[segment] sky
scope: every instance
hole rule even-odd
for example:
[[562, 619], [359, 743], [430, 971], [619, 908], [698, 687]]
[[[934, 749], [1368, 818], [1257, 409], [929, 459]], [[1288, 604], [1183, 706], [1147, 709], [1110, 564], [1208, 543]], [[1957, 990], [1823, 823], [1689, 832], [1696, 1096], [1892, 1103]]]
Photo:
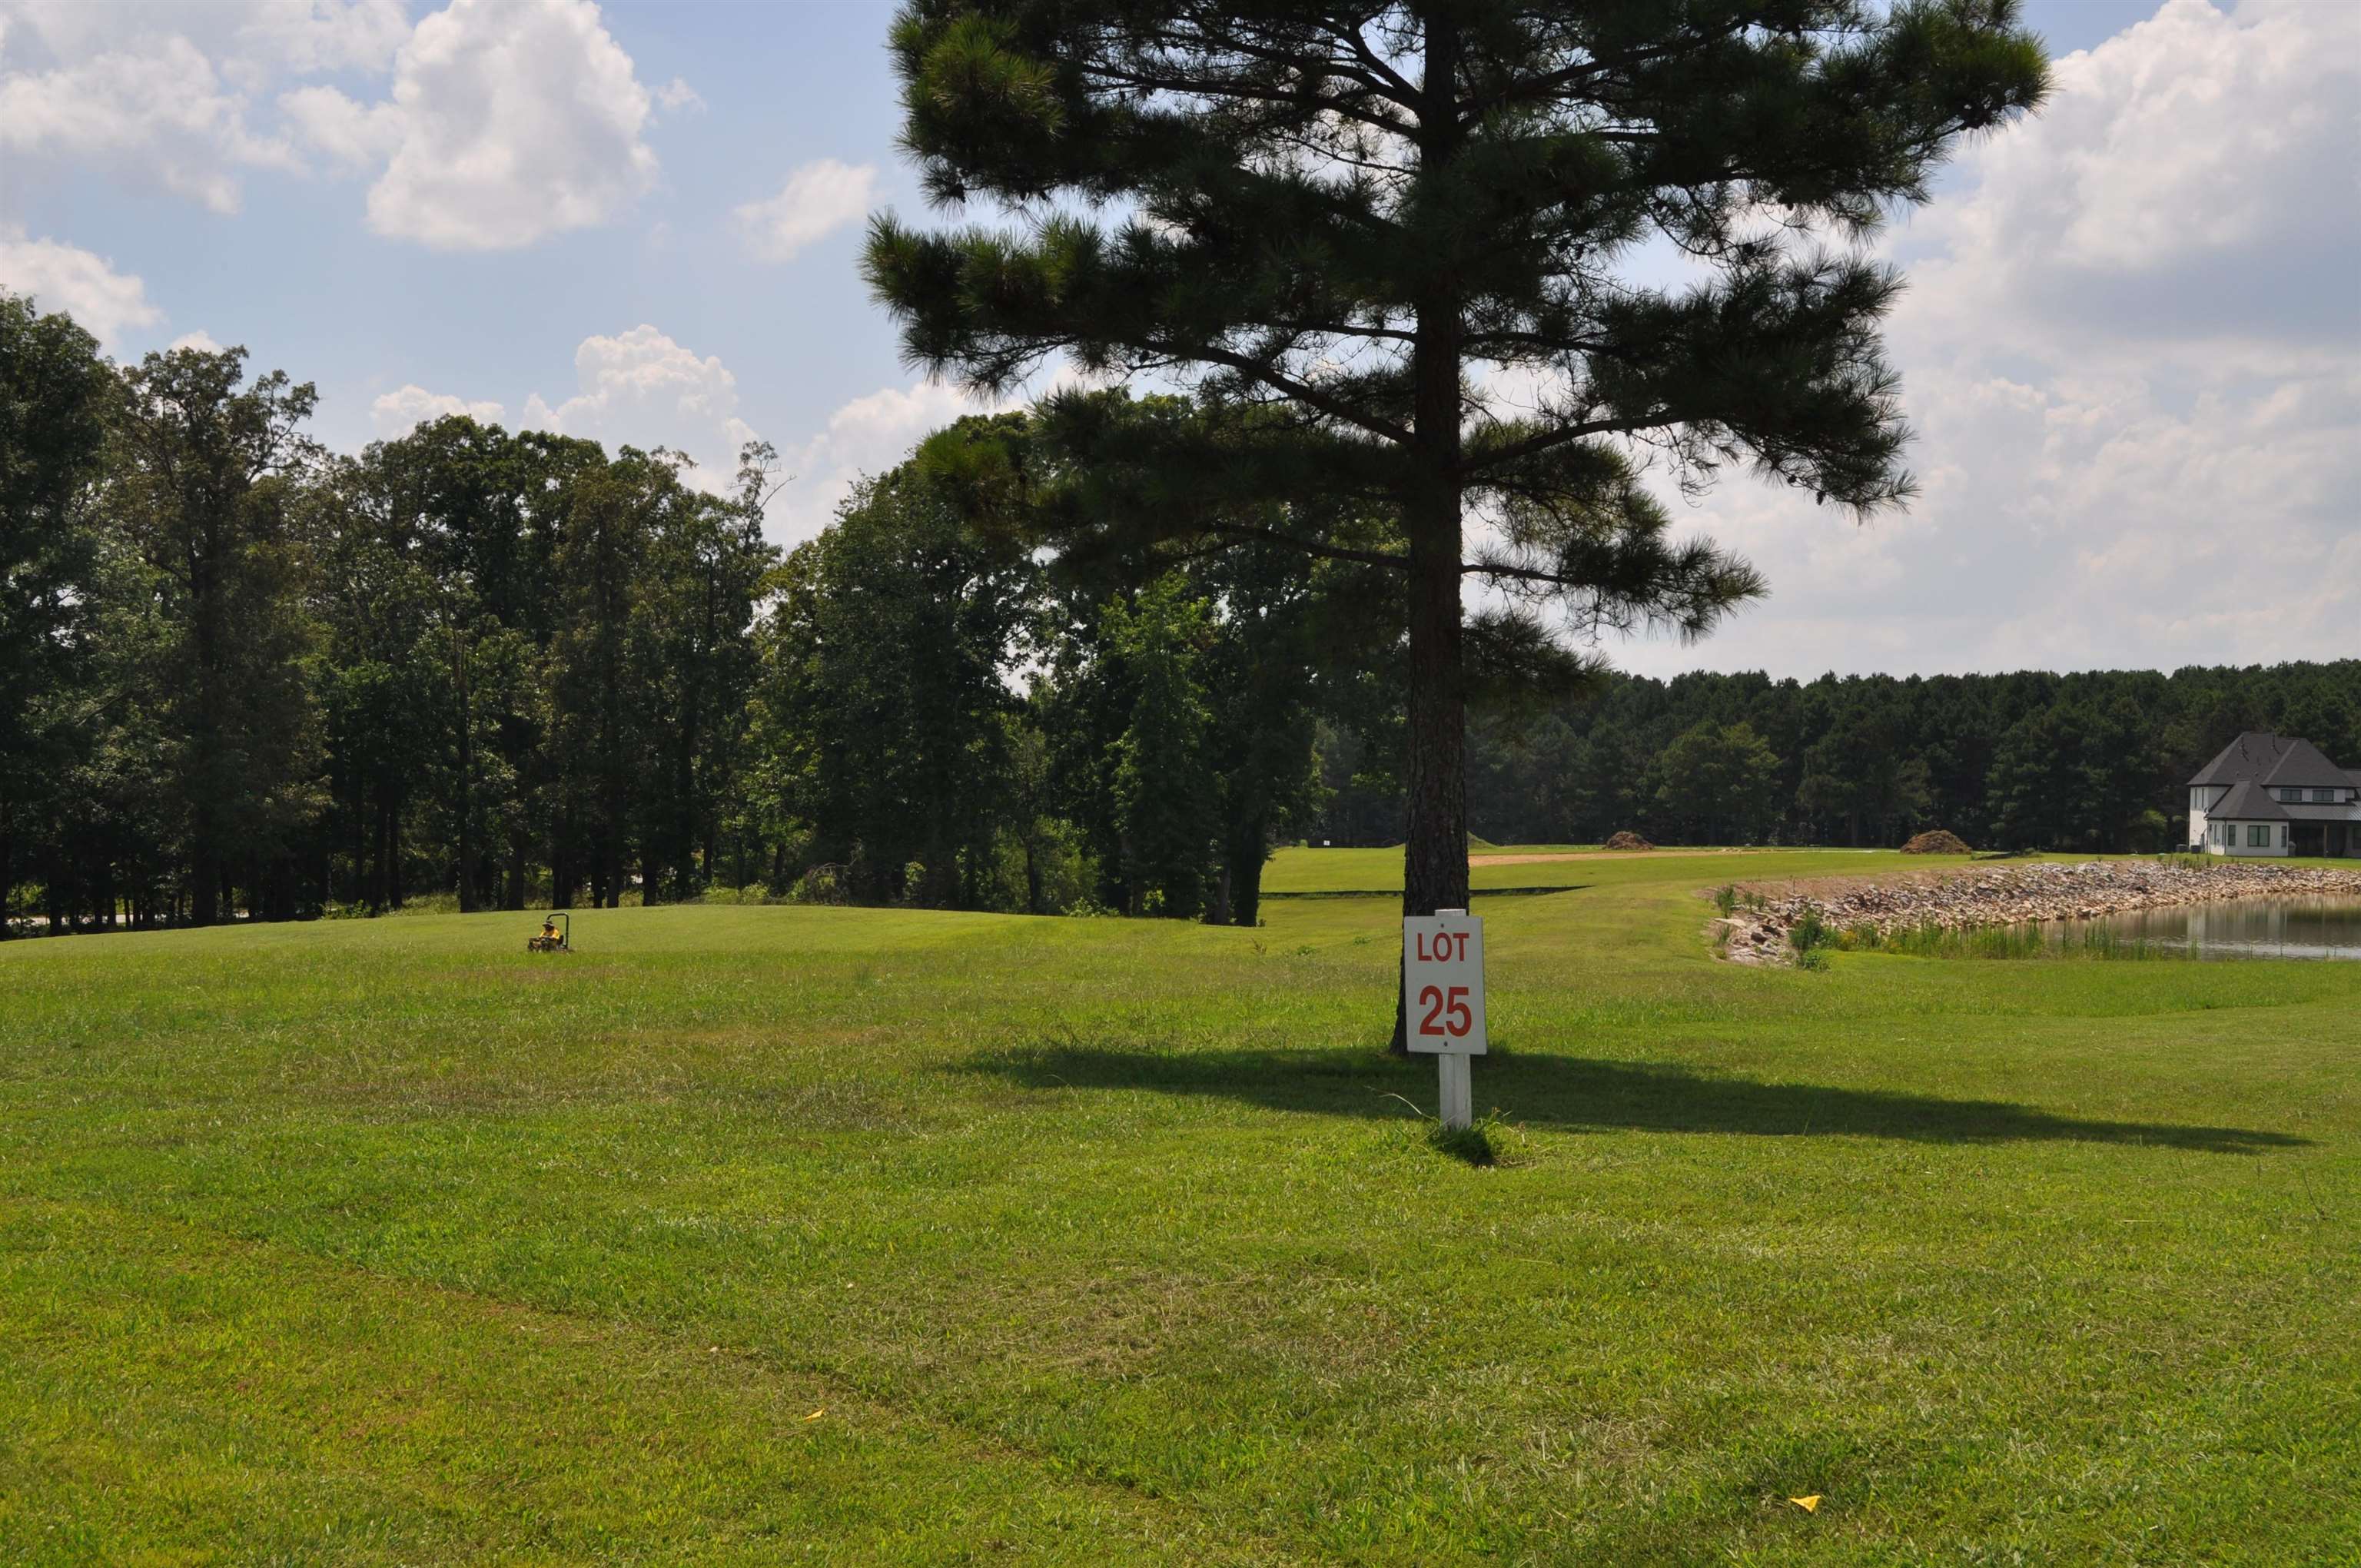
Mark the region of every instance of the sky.
[[[689, 454], [717, 487], [746, 438], [772, 441], [792, 479], [770, 508], [771, 536], [790, 544], [823, 528], [856, 476], [891, 466], [920, 435], [976, 405], [903, 367], [890, 323], [856, 276], [862, 221], [873, 209], [927, 215], [896, 137], [883, 3], [542, 0], [0, 0], [0, 285], [71, 312], [119, 359], [181, 343], [234, 345], [319, 388], [318, 437], [348, 451], [447, 411]], [[1911, 280], [1889, 323], [1922, 491], [1908, 511], [1858, 524], [1792, 491], [1730, 477], [1680, 518], [1763, 567], [1773, 592], [1703, 642], [1609, 639], [1603, 651], [1637, 673], [1763, 668], [1774, 675], [2146, 667], [2349, 657], [2361, 653], [2361, 0], [2033, 0], [2026, 16], [2055, 56], [2055, 96], [2040, 116], [1966, 148], [1920, 207], [1873, 242]]]

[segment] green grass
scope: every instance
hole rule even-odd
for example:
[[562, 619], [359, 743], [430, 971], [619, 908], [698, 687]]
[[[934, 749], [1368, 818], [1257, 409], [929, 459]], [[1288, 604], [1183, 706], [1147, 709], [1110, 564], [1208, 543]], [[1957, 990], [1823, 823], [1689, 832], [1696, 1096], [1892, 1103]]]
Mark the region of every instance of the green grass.
[[[1400, 893], [1403, 881], [1403, 853], [1397, 848], [1282, 850], [1264, 874], [1263, 890], [1268, 895]], [[1629, 861], [1630, 854], [1600, 852], [1598, 846], [1500, 846], [1483, 849], [1471, 871], [1471, 886], [1478, 893], [1587, 885], [1598, 880], [1600, 868]], [[1779, 873], [1763, 871], [1760, 861], [1794, 860], [1795, 853], [1751, 850], [1667, 850], [1654, 852], [1683, 866], [1672, 875], [1691, 875], [1700, 884], [1718, 875], [1756, 877]], [[1859, 872], [1864, 868], [1861, 853], [1833, 850], [1811, 858], [1824, 871]], [[1480, 864], [1481, 857], [1560, 855], [1578, 858], [1509, 864]]]
[[[2287, 1563], [2361, 1558], [2361, 964], [1950, 962], [1839, 950], [1817, 974], [1716, 963], [1702, 937], [1726, 862], [1646, 856], [1575, 863], [1566, 891], [1486, 899], [1495, 1054], [1475, 1067], [1483, 1148], [1436, 1146], [1432, 1064], [1385, 1059], [1398, 926], [1387, 897], [1275, 901], [1262, 930], [784, 907], [582, 911], [572, 958], [529, 959], [526, 917], [476, 915], [0, 946], [0, 1563]], [[1750, 880], [1853, 872], [1899, 858], [1772, 852], [1746, 857]], [[1275, 879], [1319, 879], [1333, 850], [1282, 856]]]

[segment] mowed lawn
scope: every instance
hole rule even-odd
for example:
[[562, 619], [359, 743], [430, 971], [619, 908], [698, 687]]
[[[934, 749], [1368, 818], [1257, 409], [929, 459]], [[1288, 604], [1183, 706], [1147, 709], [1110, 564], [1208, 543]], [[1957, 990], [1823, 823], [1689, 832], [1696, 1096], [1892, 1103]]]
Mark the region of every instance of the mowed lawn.
[[[1841, 953], [1818, 974], [1719, 965], [1703, 940], [1716, 861], [1664, 856], [1507, 868], [1564, 891], [1484, 897], [1497, 1054], [1476, 1066], [1477, 1105], [1499, 1108], [1503, 1164], [1476, 1168], [1428, 1146], [1433, 1065], [1386, 1059], [1399, 914], [1387, 897], [1273, 899], [1262, 930], [851, 910], [692, 907], [578, 913], [574, 957], [528, 958], [529, 916], [492, 915], [27, 942], [0, 946], [0, 1563], [2345, 1563], [2361, 1552], [2361, 964], [1934, 960]], [[1822, 874], [1897, 862], [1854, 854], [1752, 854], [1748, 877]], [[1331, 875], [1298, 851], [1272, 869], [1275, 888]]]

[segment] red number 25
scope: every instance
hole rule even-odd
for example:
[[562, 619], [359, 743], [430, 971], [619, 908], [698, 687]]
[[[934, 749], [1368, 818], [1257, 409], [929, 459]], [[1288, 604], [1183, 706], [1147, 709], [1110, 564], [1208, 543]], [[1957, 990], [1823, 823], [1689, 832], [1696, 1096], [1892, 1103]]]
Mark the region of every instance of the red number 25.
[[[1418, 1001], [1427, 1011], [1420, 1025], [1421, 1035], [1448, 1034], [1454, 1036], [1465, 1036], [1472, 1027], [1472, 1014], [1466, 1002], [1470, 988], [1460, 986], [1450, 987], [1447, 999], [1442, 987], [1427, 986], [1420, 991]], [[1437, 1027], [1438, 1016], [1444, 1019], [1443, 1026]]]

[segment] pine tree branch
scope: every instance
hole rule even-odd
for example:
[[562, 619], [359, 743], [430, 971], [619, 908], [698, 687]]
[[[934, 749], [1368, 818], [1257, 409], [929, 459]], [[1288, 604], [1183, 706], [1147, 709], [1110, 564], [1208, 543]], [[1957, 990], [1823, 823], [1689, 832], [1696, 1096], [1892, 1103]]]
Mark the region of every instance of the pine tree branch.
[[1409, 108], [1416, 102], [1418, 89], [1369, 48], [1359, 26], [1330, 20], [1331, 30], [1338, 38], [1347, 42], [1367, 70], [1380, 76], [1389, 86], [1385, 95]]
[[1197, 360], [1224, 365], [1253, 378], [1294, 400], [1367, 433], [1400, 444], [1408, 444], [1413, 438], [1411, 431], [1399, 423], [1362, 412], [1343, 400], [1320, 391], [1316, 387], [1244, 355], [1205, 345], [1184, 347], [1164, 343], [1150, 342], [1143, 345], [1177, 362]]
[[1092, 68], [1097, 81], [1114, 88], [1143, 92], [1167, 92], [1188, 95], [1282, 105], [1300, 110], [1321, 110], [1362, 123], [1393, 136], [1407, 136], [1405, 126], [1350, 105], [1345, 100], [1330, 96], [1255, 89], [1235, 83], [1148, 75], [1134, 71], [1100, 66]]
[[1482, 452], [1463, 463], [1463, 471], [1471, 477], [1568, 444], [1601, 434], [1629, 433], [1661, 428], [1675, 422], [1673, 411], [1659, 408], [1637, 418], [1588, 421], [1558, 427], [1505, 445]]
[[1274, 530], [1245, 524], [1219, 523], [1208, 525], [1206, 532], [1235, 538], [1250, 539], [1280, 544], [1320, 558], [1373, 565], [1390, 570], [1408, 571], [1408, 556], [1390, 553], [1325, 544]]
[[[1370, 53], [1356, 30], [1330, 27], [1331, 35], [1354, 46], [1356, 60], [1339, 60], [1332, 56], [1310, 62], [1308, 67], [1358, 84], [1375, 95], [1393, 103], [1407, 111], [1414, 110], [1415, 89]], [[1185, 40], [1165, 33], [1160, 38], [1171, 48], [1195, 52], [1211, 45], [1227, 52], [1293, 71], [1306, 71], [1307, 63], [1303, 57], [1280, 49], [1257, 45], [1235, 30], [1224, 30]], [[1378, 74], [1372, 74], [1367, 67], [1375, 67]]]
[[1685, 34], [1664, 45], [1603, 57], [1594, 56], [1583, 62], [1470, 100], [1473, 113], [1478, 118], [1506, 107], [1549, 100], [1580, 82], [1664, 59], [1672, 58], [1707, 43], [1724, 40], [1743, 32], [1754, 18], [1737, 16], [1723, 27], [1699, 34]]

